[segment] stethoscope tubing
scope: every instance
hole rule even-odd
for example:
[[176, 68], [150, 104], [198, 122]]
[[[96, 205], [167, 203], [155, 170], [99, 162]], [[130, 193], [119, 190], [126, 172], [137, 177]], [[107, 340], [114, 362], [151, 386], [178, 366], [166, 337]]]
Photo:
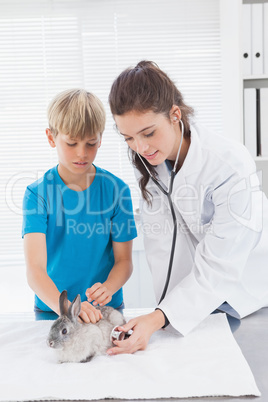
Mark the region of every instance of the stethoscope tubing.
[[176, 173], [176, 169], [181, 149], [184, 132], [184, 126], [182, 121], [180, 119], [181, 127], [181, 139], [176, 159], [173, 169], [171, 173], [169, 188], [167, 192], [156, 179], [152, 175], [139, 153], [137, 153], [140, 159], [144, 165], [150, 176], [152, 180], [162, 193], [167, 196], [168, 201], [173, 221], [173, 234], [172, 243], [169, 262], [166, 280], [161, 296], [159, 300], [158, 305], [162, 302], [166, 295], [169, 284], [172, 271], [174, 257], [177, 235], [177, 219], [174, 207], [171, 196], [172, 194], [174, 181]]
[[169, 263], [166, 280], [163, 290], [162, 294], [158, 303], [158, 305], [162, 302], [166, 295], [166, 294], [169, 284], [172, 270], [174, 257], [175, 248], [177, 236], [177, 219], [173, 203], [171, 198], [172, 189], [175, 176], [175, 172], [171, 177], [172, 186], [170, 189], [171, 191], [168, 192], [167, 197], [169, 204], [172, 216], [173, 222], [173, 233], [172, 244]]

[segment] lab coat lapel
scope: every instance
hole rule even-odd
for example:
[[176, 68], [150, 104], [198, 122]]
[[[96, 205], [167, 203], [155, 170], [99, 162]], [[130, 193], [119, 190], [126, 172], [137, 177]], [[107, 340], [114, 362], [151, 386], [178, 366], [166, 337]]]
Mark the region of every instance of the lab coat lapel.
[[[185, 233], [188, 233], [191, 245], [191, 251], [193, 252], [193, 246], [196, 247], [197, 243], [200, 239], [200, 235], [196, 233], [196, 227], [192, 213], [196, 208], [196, 203], [199, 202], [193, 194], [199, 194], [198, 189], [195, 188], [196, 182], [196, 174], [203, 170], [202, 161], [202, 150], [199, 135], [194, 126], [191, 126], [191, 143], [187, 155], [181, 168], [174, 178], [173, 191], [171, 197], [174, 204], [178, 222]], [[170, 179], [170, 172], [164, 162], [156, 168], [158, 175], [158, 179], [161, 183], [164, 189], [168, 190]], [[170, 209], [167, 197], [163, 195], [161, 198], [166, 210], [169, 211]]]
[[[202, 168], [202, 151], [200, 142], [198, 134], [194, 126], [191, 126], [191, 141], [190, 146], [182, 167], [176, 175], [174, 181], [172, 199], [177, 188], [178, 189], [182, 189], [188, 185], [191, 185], [191, 180], [190, 176], [196, 172], [200, 172]], [[168, 191], [170, 180], [170, 172], [165, 162], [155, 168], [158, 175], [158, 180], [165, 190]], [[168, 199], [165, 200], [166, 205], [168, 205]]]
[[200, 198], [200, 193], [196, 176], [198, 176], [204, 167], [203, 166], [202, 148], [198, 132], [192, 124], [191, 126], [191, 141], [190, 146], [182, 167], [175, 177], [174, 184], [174, 190], [172, 195], [172, 199], [176, 209], [178, 218], [191, 239], [192, 244], [196, 247], [197, 243], [200, 239], [199, 234], [196, 238], [196, 227], [193, 223], [194, 218], [193, 213], [201, 201]]
[[183, 174], [184, 177], [187, 178], [196, 172], [200, 172], [203, 167], [202, 164], [202, 149], [200, 140], [199, 135], [196, 130], [194, 125], [190, 125], [191, 135], [191, 139], [190, 146], [182, 167], [181, 168], [179, 173]]

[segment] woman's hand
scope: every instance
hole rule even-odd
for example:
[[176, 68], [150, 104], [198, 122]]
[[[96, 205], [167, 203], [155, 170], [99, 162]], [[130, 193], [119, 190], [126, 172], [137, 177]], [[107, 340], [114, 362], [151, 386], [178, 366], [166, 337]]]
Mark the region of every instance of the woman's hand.
[[93, 304], [95, 306], [99, 304], [101, 306], [105, 305], [111, 301], [112, 299], [113, 292], [107, 287], [105, 283], [95, 283], [92, 287], [87, 289], [86, 291], [86, 295], [88, 299], [88, 303], [94, 301]]
[[81, 309], [79, 315], [80, 320], [86, 323], [88, 323], [90, 322], [95, 324], [97, 322], [102, 318], [102, 315], [100, 311], [93, 306], [87, 301], [85, 301], [81, 303]]
[[133, 331], [132, 335], [128, 339], [121, 341], [115, 340], [113, 343], [117, 346], [106, 351], [108, 355], [113, 355], [125, 353], [134, 353], [139, 350], [145, 350], [152, 334], [156, 331], [164, 326], [165, 322], [164, 314], [159, 310], [152, 312], [152, 313], [131, 319], [128, 323], [118, 328], [120, 331], [128, 332], [131, 328]]

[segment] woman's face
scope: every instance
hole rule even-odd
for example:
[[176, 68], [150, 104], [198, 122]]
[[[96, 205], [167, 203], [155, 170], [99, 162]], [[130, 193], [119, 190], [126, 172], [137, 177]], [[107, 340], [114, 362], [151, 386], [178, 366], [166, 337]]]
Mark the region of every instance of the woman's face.
[[167, 159], [175, 161], [180, 143], [181, 133], [179, 124], [180, 116], [180, 111], [178, 108], [172, 112], [169, 120], [163, 113], [155, 113], [152, 111], [148, 111], [143, 113], [136, 111], [132, 111], [128, 112], [123, 115], [115, 115], [114, 118], [118, 129], [130, 148], [142, 156], [152, 165], [158, 165], [162, 163]]

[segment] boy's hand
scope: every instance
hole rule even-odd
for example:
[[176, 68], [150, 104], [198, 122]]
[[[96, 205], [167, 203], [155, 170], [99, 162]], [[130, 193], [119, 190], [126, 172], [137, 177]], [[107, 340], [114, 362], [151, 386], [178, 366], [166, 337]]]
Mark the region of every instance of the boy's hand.
[[94, 301], [93, 304], [95, 306], [99, 304], [101, 306], [105, 305], [111, 301], [112, 299], [113, 292], [107, 288], [106, 284], [97, 283], [92, 286], [92, 287], [87, 289], [86, 291], [86, 295], [88, 299], [88, 303]]
[[80, 320], [86, 323], [88, 323], [90, 322], [95, 324], [97, 322], [102, 318], [102, 316], [101, 312], [86, 301], [85, 301], [81, 303], [81, 309], [79, 315]]

